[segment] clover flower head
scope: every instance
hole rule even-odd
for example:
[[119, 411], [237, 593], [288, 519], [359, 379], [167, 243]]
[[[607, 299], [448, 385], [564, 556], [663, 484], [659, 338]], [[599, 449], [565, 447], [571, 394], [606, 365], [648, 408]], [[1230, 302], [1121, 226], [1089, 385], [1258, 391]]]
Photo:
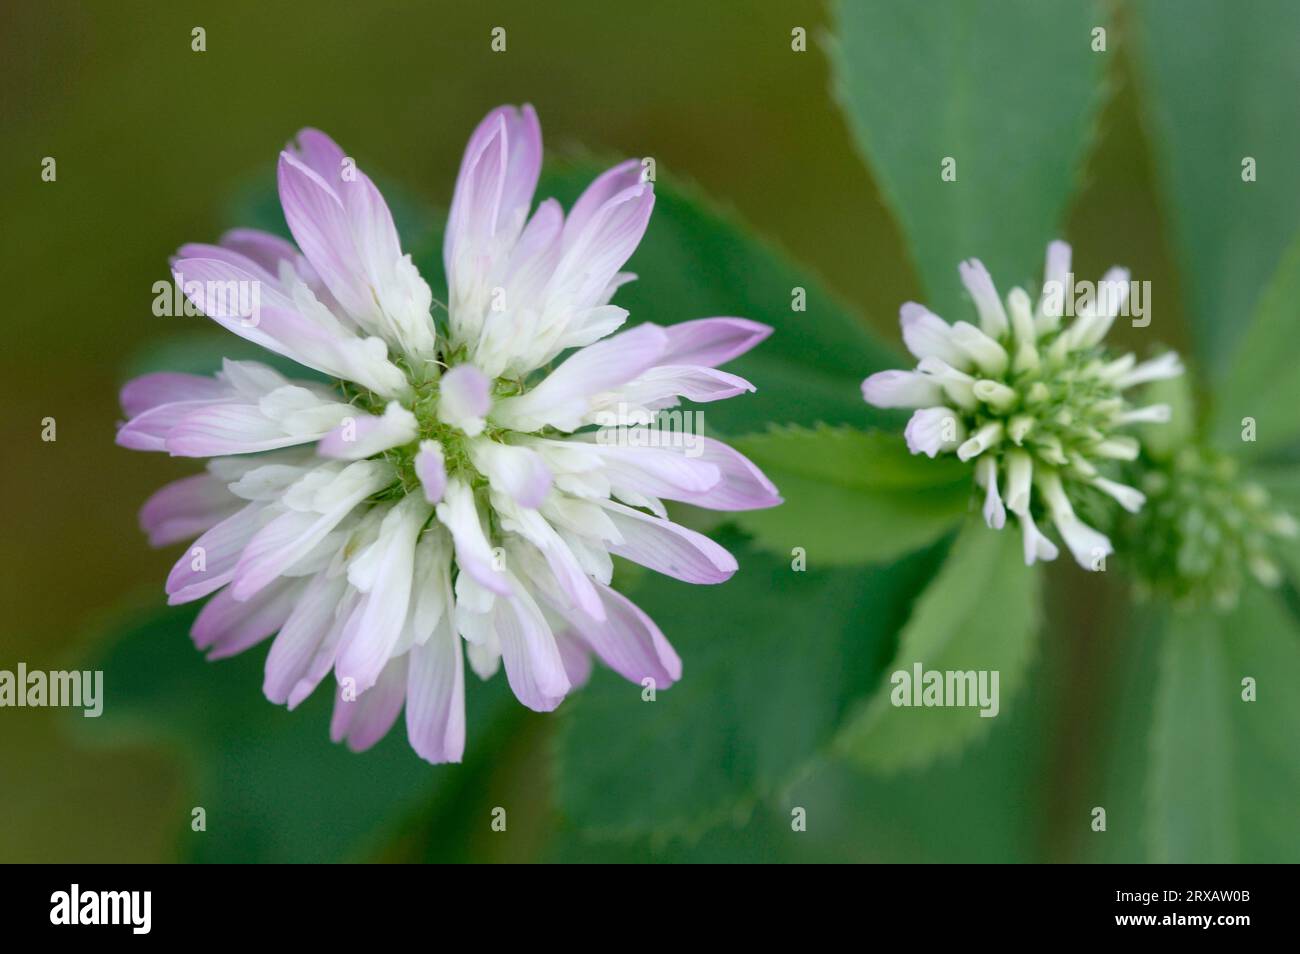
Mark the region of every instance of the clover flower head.
[[1278, 507], [1264, 486], [1242, 478], [1236, 460], [1200, 445], [1187, 445], [1166, 460], [1154, 462], [1141, 481], [1149, 502], [1142, 512], [1131, 520], [1139, 594], [1165, 596], [1181, 609], [1194, 610], [1208, 605], [1225, 612], [1236, 606], [1249, 576], [1267, 588], [1279, 587], [1283, 579], [1276, 552], [1279, 545], [1300, 535], [1295, 517]]
[[156, 546], [199, 537], [167, 577], [169, 602], [184, 603], [215, 594], [197, 616], [192, 637], [211, 658], [231, 656], [272, 636], [263, 689], [270, 701], [295, 707], [332, 671], [338, 683], [331, 736], [360, 750], [383, 738], [404, 707], [409, 742], [429, 762], [460, 760], [465, 739], [463, 651], [480, 678], [502, 665], [514, 694], [530, 709], [551, 710], [589, 675], [592, 654], [626, 678], [667, 688], [681, 675], [681, 661], [652, 619], [610, 585], [616, 555], [689, 583], [720, 584], [738, 568], [733, 556], [706, 536], [668, 520], [665, 499], [726, 511], [774, 506], [781, 498], [753, 463], [717, 440], [652, 426], [683, 398], [707, 403], [754, 390], [747, 381], [717, 368], [763, 341], [771, 328], [745, 319], [722, 317], [620, 330], [629, 312], [610, 303], [650, 219], [655, 193], [634, 160], [598, 176], [566, 214], [554, 198], [532, 208], [542, 160], [541, 130], [531, 106], [492, 111], [472, 134], [457, 179], [443, 250], [450, 300], [435, 320], [433, 293], [401, 246], [388, 206], [372, 182], [324, 133], [304, 129], [278, 159], [278, 193], [295, 243], [252, 229], [230, 231], [215, 245], [184, 245], [172, 263], [176, 282], [196, 307], [232, 332], [335, 382], [292, 379], [257, 361], [228, 361], [214, 377], [155, 372], [125, 385], [119, 445], [211, 460], [204, 472], [163, 487], [144, 506], [140, 522]]
[[1173, 352], [1139, 364], [1132, 353], [1115, 358], [1104, 351], [1103, 339], [1126, 304], [1130, 285], [1128, 271], [1112, 268], [1097, 285], [1097, 293], [1082, 300], [1072, 322], [1063, 322], [1071, 255], [1070, 246], [1058, 241], [1048, 245], [1043, 292], [1036, 304], [1022, 288], [1013, 288], [1003, 301], [983, 264], [973, 259], [960, 265], [960, 276], [978, 311], [978, 325], [963, 321], [950, 324], [917, 303], [906, 303], [901, 310], [902, 335], [907, 348], [919, 360], [916, 369], [878, 372], [862, 382], [864, 400], [880, 408], [915, 408], [904, 435], [913, 454], [955, 453], [961, 461], [974, 461], [974, 479], [984, 495], [983, 515], [990, 528], [1002, 529], [1009, 511], [1020, 524], [1026, 564], [1057, 558], [1058, 548], [1039, 526], [1051, 522], [1081, 567], [1100, 570], [1113, 548], [1109, 539], [1078, 517], [1073, 499], [1081, 487], [1093, 487], [1133, 513], [1143, 507], [1144, 493], [1107, 476], [1111, 464], [1135, 460], [1141, 447], [1128, 428], [1138, 423], [1168, 421], [1169, 405], [1132, 406], [1126, 393], [1139, 384], [1180, 375], [1184, 369]]

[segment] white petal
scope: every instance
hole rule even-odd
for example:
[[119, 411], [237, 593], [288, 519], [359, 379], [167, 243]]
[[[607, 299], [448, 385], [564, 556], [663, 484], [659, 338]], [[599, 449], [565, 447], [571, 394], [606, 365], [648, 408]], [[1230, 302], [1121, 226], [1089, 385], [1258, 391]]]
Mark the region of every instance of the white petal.
[[1102, 441], [1093, 448], [1093, 453], [1104, 458], [1126, 461], [1131, 461], [1136, 459], [1140, 451], [1140, 444], [1135, 438], [1124, 436], [1115, 436]]
[[[335, 671], [340, 681], [351, 678], [358, 694], [373, 686], [390, 659], [404, 627], [411, 596], [417, 535], [431, 513], [429, 505], [416, 495], [406, 495], [384, 518], [379, 537], [370, 547], [375, 570], [365, 582], [370, 586], [345, 628]], [[349, 569], [349, 581], [364, 592], [357, 576]]]
[[1121, 390], [1141, 384], [1178, 377], [1184, 372], [1184, 368], [1176, 352], [1166, 352], [1158, 357], [1142, 363], [1117, 378], [1114, 385]]
[[904, 434], [909, 450], [913, 454], [923, 453], [932, 458], [940, 452], [954, 451], [967, 437], [965, 425], [951, 409], [945, 406], [917, 410], [909, 420]]
[[1018, 512], [1017, 517], [1022, 527], [1024, 560], [1027, 566], [1032, 565], [1039, 560], [1046, 561], [1054, 561], [1059, 554], [1058, 548], [1039, 530], [1032, 517], [1027, 507], [1023, 512]]
[[473, 492], [469, 486], [459, 479], [449, 479], [442, 498], [436, 509], [437, 518], [452, 534], [458, 566], [479, 584], [489, 590], [504, 596], [510, 594], [510, 588], [503, 574], [494, 568], [494, 559], [491, 545], [484, 531]]
[[1006, 519], [1006, 510], [999, 493], [997, 467], [995, 460], [990, 457], [982, 457], [978, 462], [976, 468], [976, 480], [987, 489], [983, 512], [987, 525], [991, 528], [1000, 530], [1004, 527]]
[[1172, 409], [1170, 405], [1162, 403], [1126, 411], [1117, 416], [1116, 423], [1121, 425], [1136, 423], [1167, 423], [1172, 418]]
[[996, 340], [985, 332], [966, 322], [957, 322], [953, 327], [952, 337], [955, 343], [970, 356], [979, 369], [989, 376], [995, 378], [999, 377], [1005, 372], [1009, 362], [1007, 352]]
[[971, 259], [959, 264], [959, 273], [978, 310], [981, 326], [984, 332], [992, 338], [999, 339], [1007, 334], [1009, 327], [1007, 316], [995, 286], [985, 266], [978, 259]]
[[469, 454], [474, 466], [487, 477], [493, 489], [510, 497], [523, 507], [534, 508], [540, 506], [550, 492], [553, 482], [552, 475], [541, 455], [527, 447], [504, 444], [486, 437], [469, 442]]
[[[379, 462], [361, 461], [352, 464], [335, 476], [328, 478], [325, 486], [314, 490], [313, 498], [326, 505], [319, 511], [291, 511], [276, 518], [260, 530], [245, 547], [233, 576], [232, 590], [236, 599], [247, 599], [312, 551], [362, 500], [386, 486], [393, 478], [392, 468]], [[314, 486], [317, 479], [310, 475], [309, 486]]]
[[931, 356], [922, 359], [918, 365], [918, 370], [937, 381], [941, 386], [949, 402], [965, 410], [974, 410], [978, 402], [973, 390], [975, 379], [971, 375], [952, 366], [937, 357]]
[[382, 416], [357, 414], [344, 420], [321, 440], [317, 448], [319, 454], [324, 457], [349, 460], [359, 460], [376, 455], [385, 450], [413, 442], [418, 434], [418, 423], [413, 413], [395, 401], [388, 404]]
[[1007, 485], [1006, 506], [1017, 515], [1028, 514], [1031, 497], [1033, 466], [1032, 459], [1028, 453], [1018, 450], [1007, 453]]
[[952, 341], [951, 326], [941, 318], [917, 303], [907, 302], [900, 308], [900, 319], [903, 339], [910, 352], [919, 360], [928, 357], [937, 357], [953, 367], [965, 370], [970, 364], [969, 356]]
[[[1058, 328], [1064, 309], [1064, 299], [1068, 289], [1071, 260], [1071, 247], [1066, 243], [1058, 240], [1050, 243], [1047, 247], [1044, 274], [1043, 293], [1040, 297], [1034, 320], [1039, 337]], [[1050, 300], [1054, 307], [1049, 311], [1046, 306]]]
[[1000, 422], [995, 421], [985, 425], [978, 430], [957, 449], [957, 455], [960, 460], [965, 461], [972, 459], [991, 447], [1001, 442], [1004, 428]]
[[1144, 494], [1135, 488], [1109, 480], [1103, 477], [1097, 476], [1092, 479], [1092, 484], [1115, 499], [1123, 508], [1132, 513], [1138, 513], [1144, 505], [1146, 498]]
[[1054, 523], [1079, 565], [1089, 571], [1103, 570], [1105, 557], [1113, 552], [1113, 547], [1105, 535], [1083, 523], [1075, 514], [1062, 485], [1059, 475], [1053, 471], [1039, 472], [1037, 480], [1043, 492]]
[[593, 396], [619, 388], [656, 364], [667, 346], [668, 339], [663, 329], [651, 324], [643, 324], [575, 352], [534, 389], [524, 394], [498, 401], [491, 415], [494, 421], [517, 430], [536, 431], [549, 424], [565, 431], [577, 430], [591, 407]]
[[595, 620], [604, 620], [604, 610], [597, 594], [581, 563], [545, 517], [536, 511], [513, 506], [510, 501], [493, 496], [504, 529], [521, 536], [535, 547], [543, 557], [553, 579], [555, 595], [558, 600], [578, 608]]
[[938, 382], [928, 376], [912, 371], [888, 370], [873, 374], [862, 382], [862, 394], [866, 402], [880, 408], [918, 408], [943, 404], [943, 391]]

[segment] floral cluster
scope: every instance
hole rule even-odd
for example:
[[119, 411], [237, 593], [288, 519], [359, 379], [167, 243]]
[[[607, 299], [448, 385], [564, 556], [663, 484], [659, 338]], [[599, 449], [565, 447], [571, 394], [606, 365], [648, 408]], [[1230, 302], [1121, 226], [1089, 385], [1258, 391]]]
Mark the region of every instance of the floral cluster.
[[738, 569], [733, 556], [706, 536], [669, 520], [664, 500], [727, 511], [779, 504], [776, 489], [746, 457], [707, 436], [639, 433], [682, 399], [710, 403], [754, 390], [750, 382], [717, 368], [762, 342], [770, 328], [732, 316], [623, 329], [629, 313], [611, 302], [651, 217], [655, 192], [633, 160], [599, 176], [566, 214], [553, 198], [532, 207], [543, 155], [538, 118], [528, 106], [493, 110], [472, 134], [458, 176], [443, 249], [450, 298], [436, 320], [432, 291], [402, 248], [388, 207], [372, 182], [324, 133], [304, 129], [278, 159], [278, 192], [293, 240], [239, 228], [212, 245], [185, 245], [172, 262], [176, 281], [195, 306], [234, 333], [317, 374], [314, 379], [293, 379], [260, 362], [228, 361], [215, 377], [156, 372], [126, 384], [121, 446], [212, 459], [204, 472], [163, 487], [142, 508], [142, 525], [156, 546], [198, 537], [173, 568], [165, 586], [172, 604], [212, 597], [197, 616], [192, 636], [211, 658], [230, 656], [273, 636], [263, 688], [270, 701], [296, 707], [332, 671], [338, 684], [331, 736], [361, 750], [384, 736], [404, 708], [410, 745], [432, 762], [460, 760], [465, 740], [463, 656], [483, 679], [503, 665], [515, 696], [531, 709], [550, 710], [588, 677], [593, 654], [628, 679], [670, 686], [681, 674], [681, 661], [652, 619], [610, 585], [615, 555], [692, 584], [721, 584]]

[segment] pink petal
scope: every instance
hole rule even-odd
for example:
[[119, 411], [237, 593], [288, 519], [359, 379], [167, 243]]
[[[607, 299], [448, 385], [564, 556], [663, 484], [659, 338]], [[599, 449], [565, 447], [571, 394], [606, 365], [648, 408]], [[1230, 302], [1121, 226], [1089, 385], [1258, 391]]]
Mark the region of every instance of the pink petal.
[[313, 128], [307, 127], [298, 131], [293, 140], [285, 147], [288, 151], [319, 176], [330, 189], [341, 195], [346, 156], [344, 152], [332, 138], [323, 132]]
[[347, 585], [346, 577], [341, 573], [333, 577], [323, 571], [311, 578], [296, 605], [273, 642], [265, 664], [263, 691], [270, 702], [285, 704], [297, 686], [309, 676], [312, 664], [334, 628], [336, 612]]
[[[178, 560], [168, 575], [165, 587], [169, 604], [176, 605], [202, 598], [230, 581], [243, 550], [258, 529], [265, 507], [259, 503], [250, 503], [208, 530], [194, 542]], [[200, 551], [203, 559], [200, 563], [196, 551]], [[195, 569], [197, 562], [203, 569]]]
[[566, 630], [554, 632], [555, 639], [572, 689], [580, 688], [588, 682], [592, 669], [592, 653], [589, 647], [580, 637]]
[[574, 204], [566, 221], [564, 233], [564, 243], [566, 247], [572, 244], [585, 229], [598, 211], [614, 197], [641, 183], [643, 169], [640, 160], [629, 159], [605, 171], [592, 182]]
[[561, 251], [560, 237], [564, 221], [563, 211], [558, 201], [552, 198], [543, 201], [527, 224], [511, 252], [507, 268], [508, 299], [514, 301], [529, 301], [540, 296], [553, 272]]
[[577, 226], [573, 214], [565, 225], [564, 242], [565, 248], [552, 280], [551, 292], [575, 307], [596, 305], [603, 300], [605, 290], [638, 246], [648, 224], [655, 200], [652, 183], [638, 182], [607, 199], [586, 221], [579, 219]]
[[288, 617], [302, 590], [301, 581], [288, 580], [262, 591], [256, 598], [246, 601], [235, 600], [229, 589], [223, 590], [205, 605], [196, 619], [192, 629], [192, 637], [198, 649], [207, 651], [207, 659], [215, 660], [233, 656], [256, 644], [277, 631]]
[[463, 283], [465, 276], [460, 275], [462, 259], [470, 268], [477, 264], [472, 257], [487, 251], [485, 247], [497, 229], [508, 162], [507, 123], [502, 108], [488, 114], [472, 134], [464, 154], [454, 190], [444, 238], [444, 261], [448, 277], [453, 289]]
[[431, 440], [421, 441], [420, 448], [415, 458], [414, 465], [416, 474], [421, 483], [426, 500], [431, 504], [437, 504], [441, 501], [447, 482], [444, 457], [440, 444]]
[[728, 362], [752, 349], [768, 337], [774, 331], [771, 326], [742, 318], [718, 317], [687, 321], [664, 327], [669, 337], [668, 347], [662, 359], [664, 364], [715, 367]]
[[408, 741], [419, 756], [432, 763], [461, 762], [465, 741], [465, 716], [463, 655], [459, 636], [444, 621], [424, 644], [413, 647], [410, 653], [406, 714]]
[[200, 259], [221, 262], [248, 274], [267, 287], [277, 289], [282, 288], [278, 272], [269, 270], [255, 260], [228, 246], [199, 243], [187, 243], [179, 248], [174, 258], [181, 260], [190, 259]]
[[[225, 260], [206, 258], [180, 258], [173, 261], [173, 273], [182, 290], [198, 309], [231, 332], [251, 342], [306, 366], [328, 374], [338, 374], [338, 365], [320, 360], [334, 342], [332, 332], [300, 314], [292, 300], [276, 287], [268, 285], [254, 274]], [[231, 282], [238, 283], [238, 287], [251, 289], [256, 285], [258, 298], [258, 313], [255, 318], [232, 313], [217, 300], [209, 301], [209, 290], [230, 287]]]
[[374, 569], [374, 583], [357, 607], [345, 628], [335, 667], [336, 675], [341, 679], [351, 677], [358, 692], [369, 690], [394, 652], [407, 623], [412, 591], [416, 538], [429, 512], [427, 506], [417, 498], [408, 496], [393, 508], [382, 524], [380, 540], [374, 544], [380, 555]]
[[663, 574], [689, 583], [712, 584], [720, 583], [730, 578], [738, 567], [734, 557], [726, 550], [702, 534], [664, 519], [652, 516], [612, 501], [603, 501], [602, 505], [623, 537], [622, 543], [609, 543], [609, 551]]
[[121, 389], [120, 398], [124, 413], [132, 418], [161, 405], [183, 402], [220, 400], [229, 396], [232, 390], [225, 384], [213, 377], [171, 372], [158, 372], [141, 376], [130, 381]]
[[182, 416], [167, 433], [165, 447], [173, 456], [192, 457], [209, 457], [258, 452], [313, 442], [319, 435], [314, 434], [296, 435], [286, 434], [282, 426], [265, 415], [258, 406], [250, 404], [219, 403], [199, 407]]
[[675, 405], [679, 396], [702, 404], [725, 399], [755, 390], [755, 386], [745, 379], [731, 373], [708, 367], [664, 365], [649, 369], [623, 391], [622, 396], [630, 403], [654, 409]]
[[470, 448], [471, 460], [479, 471], [487, 477], [492, 489], [509, 497], [524, 507], [534, 509], [540, 506], [549, 494], [553, 484], [553, 476], [541, 455], [526, 447], [501, 443], [488, 439], [482, 439], [473, 443]]
[[337, 691], [330, 731], [332, 742], [345, 741], [350, 751], [359, 752], [369, 749], [387, 734], [399, 715], [405, 698], [408, 672], [408, 657], [404, 655], [390, 661], [373, 686], [352, 701], [344, 701], [342, 687]]
[[551, 711], [559, 705], [571, 686], [555, 640], [538, 607], [526, 593], [520, 592], [517, 596], [496, 601], [492, 612], [509, 684], [519, 701], [535, 711]]
[[204, 472], [172, 482], [157, 490], [142, 506], [139, 517], [141, 527], [148, 536], [151, 546], [162, 546], [192, 538], [235, 513], [245, 503], [227, 490], [227, 483], [211, 474]]
[[[715, 487], [721, 479], [721, 472], [717, 466], [698, 457], [688, 457], [679, 448], [659, 446], [629, 446], [607, 445], [598, 440], [596, 445], [607, 466], [607, 473], [614, 484], [632, 489], [649, 496], [677, 500], [703, 493]], [[641, 439], [649, 441], [657, 438], [656, 432], [651, 429], [636, 428], [614, 433], [620, 436], [642, 435]]]
[[189, 414], [212, 405], [212, 401], [184, 401], [155, 406], [139, 414], [121, 427], [116, 434], [115, 441], [118, 445], [130, 449], [153, 451], [167, 451], [166, 441], [173, 428]]
[[680, 658], [654, 622], [642, 610], [620, 593], [604, 585], [597, 584], [606, 613], [606, 623], [596, 624], [575, 614], [570, 622], [585, 641], [610, 668], [632, 682], [640, 683], [647, 678], [653, 679], [657, 688], [666, 688], [680, 679], [682, 667]]
[[362, 261], [353, 233], [348, 211], [332, 183], [288, 151], [281, 153], [278, 168], [279, 193], [286, 220], [297, 244], [337, 301], [352, 315], [370, 315], [375, 309], [362, 266]]
[[234, 250], [257, 264], [269, 274], [278, 278], [281, 262], [289, 262], [297, 271], [303, 257], [292, 243], [274, 234], [256, 229], [239, 228], [230, 230], [222, 235], [218, 244], [223, 247]]
[[518, 110], [508, 107], [501, 107], [506, 120], [506, 138], [508, 153], [499, 211], [499, 227], [510, 227], [516, 219], [521, 222], [532, 204], [542, 164], [543, 150], [540, 124], [531, 104], [525, 104]]
[[345, 625], [360, 599], [361, 593], [350, 587], [346, 587], [334, 611], [334, 618], [315, 650], [303, 674], [288, 694], [287, 706], [291, 711], [307, 699], [333, 667]]
[[443, 374], [439, 384], [439, 398], [438, 415], [442, 420], [459, 428], [472, 436], [482, 432], [484, 419], [491, 407], [490, 381], [478, 368], [470, 363], [456, 365]]
[[402, 255], [400, 241], [388, 206], [372, 180], [353, 163], [348, 165], [343, 151], [330, 137], [316, 129], [307, 128], [300, 131], [296, 137], [302, 159], [340, 199], [347, 214], [348, 225], [359, 256], [353, 267], [361, 281], [373, 284], [381, 280], [392, 266]]
[[533, 108], [526, 104], [520, 109], [504, 105], [489, 113], [471, 135], [458, 174], [444, 241], [444, 259], [449, 275], [455, 275], [457, 256], [481, 246], [502, 229], [522, 227], [532, 201], [541, 167], [542, 147], [540, 126]]
[[695, 438], [703, 449], [700, 459], [716, 466], [721, 471], [721, 479], [716, 486], [696, 495], [682, 499], [695, 505], [721, 511], [736, 511], [769, 508], [783, 503], [777, 489], [754, 463], [727, 444], [707, 437], [700, 436]]

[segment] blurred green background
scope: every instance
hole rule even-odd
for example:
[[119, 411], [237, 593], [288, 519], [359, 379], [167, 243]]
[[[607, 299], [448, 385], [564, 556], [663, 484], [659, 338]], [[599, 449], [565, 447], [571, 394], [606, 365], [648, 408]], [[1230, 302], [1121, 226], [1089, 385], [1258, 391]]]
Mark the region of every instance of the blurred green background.
[[[697, 185], [810, 271], [892, 343], [899, 303], [922, 295], [902, 238], [834, 103], [823, 35], [830, 12], [819, 2], [344, 3], [47, 3], [6, 5], [0, 16], [0, 189], [4, 218], [3, 270], [9, 345], [0, 351], [9, 435], [0, 476], [5, 530], [0, 539], [0, 667], [61, 668], [86, 658], [112, 618], [162, 602], [162, 580], [175, 554], [151, 551], [136, 526], [136, 508], [161, 482], [193, 471], [192, 464], [115, 448], [116, 391], [134, 355], [205, 320], [152, 316], [153, 282], [167, 277], [166, 258], [184, 241], [210, 241], [229, 225], [230, 198], [257, 176], [270, 178], [278, 149], [302, 125], [320, 126], [383, 182], [397, 182], [433, 206], [446, 206], [466, 137], [485, 112], [500, 103], [534, 103], [551, 153], [655, 156], [662, 176]], [[1117, 636], [1115, 596], [1097, 581], [1060, 565], [1048, 581], [1055, 612], [1075, 621], [1067, 638], [1042, 640], [1039, 679], [993, 736], [922, 784], [907, 778], [868, 785], [844, 768], [822, 766], [801, 781], [837, 821], [812, 829], [796, 856], [844, 859], [1070, 859], [1093, 856], [1076, 818], [1106, 782], [1100, 739], [1125, 736], [1114, 676], [1150, 646]], [[192, 856], [187, 823], [196, 779], [194, 764], [173, 746], [85, 744], [96, 728], [54, 710], [0, 710], [0, 860], [165, 860]], [[338, 848], [339, 856], [357, 858], [772, 857], [736, 819], [696, 841], [601, 848], [566, 838], [550, 811], [551, 781], [545, 755], [559, 719], [520, 713], [491, 749], [493, 762], [439, 796], [470, 815], [511, 795], [529, 805], [502, 840], [478, 825], [450, 850], [415, 798], [401, 825], [374, 842]], [[1118, 261], [1157, 287], [1154, 318], [1162, 341], [1185, 349], [1187, 336], [1124, 40], [1126, 14], [1115, 18], [1099, 130], [1065, 225], [1080, 276], [1094, 276]], [[996, 824], [946, 824], [936, 790], [1002, 805]], [[250, 693], [257, 688], [261, 649], [236, 662]], [[196, 770], [228, 772], [235, 788], [250, 759], [235, 758]], [[791, 28], [808, 30], [808, 52], [791, 52]], [[40, 441], [41, 419], [57, 418], [58, 442]], [[490, 31], [507, 28], [507, 52], [491, 52]], [[191, 52], [191, 28], [205, 27], [207, 52]], [[57, 182], [40, 181], [45, 156], [57, 158]], [[327, 733], [319, 708], [305, 724], [308, 736]], [[172, 637], [159, 659], [194, 650]], [[263, 721], [290, 717], [263, 701]], [[386, 757], [414, 760], [401, 741]], [[1144, 724], [1133, 721], [1132, 742], [1144, 745]], [[1020, 765], [1012, 778], [987, 765]]]

